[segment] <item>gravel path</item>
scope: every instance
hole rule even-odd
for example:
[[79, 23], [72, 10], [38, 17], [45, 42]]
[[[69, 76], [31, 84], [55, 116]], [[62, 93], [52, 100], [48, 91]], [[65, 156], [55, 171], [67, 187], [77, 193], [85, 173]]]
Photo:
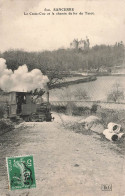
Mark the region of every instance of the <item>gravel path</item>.
[[[69, 117], [67, 118], [63, 115], [60, 117], [64, 120], [62, 122], [59, 116], [55, 114], [56, 118], [54, 122], [32, 123], [24, 123], [22, 127], [18, 128], [11, 132], [4, 134], [0, 139], [0, 155], [1, 159], [0, 164], [0, 196], [96, 196], [125, 196], [125, 188], [124, 184], [125, 180], [125, 176], [124, 155], [118, 152], [118, 148], [113, 144], [109, 142], [101, 141], [100, 136], [90, 135], [85, 135], [79, 134], [65, 128], [63, 123], [68, 122]], [[36, 180], [37, 187], [33, 189], [27, 190], [22, 190], [8, 191], [8, 182], [7, 175], [5, 158], [11, 156], [29, 155], [31, 153], [34, 157], [35, 172]], [[101, 184], [112, 184], [112, 191], [101, 191]], [[70, 119], [71, 120], [76, 120], [78, 119]]]

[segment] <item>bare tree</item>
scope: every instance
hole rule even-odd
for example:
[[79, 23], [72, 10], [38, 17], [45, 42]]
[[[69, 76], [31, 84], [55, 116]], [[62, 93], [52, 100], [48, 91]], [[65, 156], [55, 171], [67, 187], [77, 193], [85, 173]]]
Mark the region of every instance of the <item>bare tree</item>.
[[89, 100], [90, 98], [88, 95], [87, 91], [83, 89], [79, 88], [73, 93], [75, 98], [78, 100]]
[[113, 86], [113, 88], [110, 93], [109, 93], [107, 97], [107, 101], [111, 101], [115, 102], [115, 103], [120, 101], [123, 100], [124, 100], [124, 92], [119, 83], [115, 83]]

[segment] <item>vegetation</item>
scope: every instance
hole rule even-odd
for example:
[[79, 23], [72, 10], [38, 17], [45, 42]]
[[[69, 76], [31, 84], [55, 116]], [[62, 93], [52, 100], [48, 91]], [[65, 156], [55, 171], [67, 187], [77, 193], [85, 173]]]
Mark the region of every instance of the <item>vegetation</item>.
[[17, 69], [19, 65], [27, 64], [29, 70], [31, 70], [35, 68], [39, 68], [43, 73], [48, 75], [51, 82], [55, 82], [55, 78], [59, 78], [61, 79], [64, 72], [75, 71], [81, 70], [83, 71], [88, 70], [92, 71], [93, 70], [100, 71], [100, 69], [107, 69], [109, 72], [115, 66], [121, 66], [124, 60], [124, 46], [123, 42], [119, 42], [121, 43], [117, 43], [114, 45], [96, 45], [89, 49], [90, 50], [72, 49], [60, 49], [53, 51], [32, 52], [28, 52], [21, 50], [9, 50], [2, 53], [0, 53], [0, 57], [4, 58], [6, 59], [8, 68], [13, 70]]
[[120, 102], [120, 101], [124, 100], [124, 92], [120, 85], [117, 83], [113, 86], [113, 88], [110, 92], [107, 97], [107, 101], [112, 101], [116, 103], [116, 102]]
[[99, 112], [97, 109], [97, 115], [99, 118], [100, 116], [102, 120], [105, 127], [106, 128], [108, 123], [110, 122], [114, 122], [118, 124], [121, 124], [122, 128], [125, 129], [125, 121], [124, 117], [125, 115], [125, 111], [123, 110], [119, 110], [107, 109], [101, 108], [100, 110], [99, 108]]
[[70, 102], [65, 106], [62, 106], [58, 105], [54, 106], [56, 105], [51, 105], [52, 109], [52, 111], [54, 111], [58, 113], [63, 113], [67, 115], [80, 116], [86, 116], [91, 113], [91, 109], [88, 107], [78, 107], [74, 104], [76, 103]]
[[0, 105], [0, 136], [5, 133], [14, 129], [14, 125], [11, 120], [5, 118], [6, 108], [6, 106], [2, 105]]
[[5, 106], [1, 105], [0, 106], [0, 118], [1, 120], [4, 116], [5, 112]]
[[14, 129], [14, 125], [11, 120], [7, 119], [0, 119], [0, 136], [4, 134], [9, 131], [12, 131]]
[[91, 98], [87, 95], [89, 94], [83, 89], [79, 88], [78, 87], [74, 93], [73, 91], [73, 94], [77, 101], [78, 100], [88, 100]]

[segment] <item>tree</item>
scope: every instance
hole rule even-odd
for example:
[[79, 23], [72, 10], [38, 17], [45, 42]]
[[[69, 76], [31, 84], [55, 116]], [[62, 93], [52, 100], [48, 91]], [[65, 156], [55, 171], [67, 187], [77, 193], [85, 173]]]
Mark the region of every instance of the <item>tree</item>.
[[109, 93], [107, 97], [107, 101], [111, 101], [115, 102], [115, 103], [120, 101], [123, 100], [124, 100], [124, 92], [122, 88], [121, 90], [121, 86], [117, 83], [113, 86], [113, 88], [110, 93]]
[[90, 96], [89, 98], [88, 93], [83, 89], [79, 88], [73, 93], [76, 99], [79, 100], [86, 100], [90, 99]]

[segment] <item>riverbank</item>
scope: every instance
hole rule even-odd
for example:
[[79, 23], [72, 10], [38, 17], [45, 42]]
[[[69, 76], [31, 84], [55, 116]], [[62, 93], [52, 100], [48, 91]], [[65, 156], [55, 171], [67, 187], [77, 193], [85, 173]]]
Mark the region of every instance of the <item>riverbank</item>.
[[103, 74], [100, 73], [95, 75], [97, 76], [96, 77], [111, 76], [115, 76], [113, 77], [117, 76], [121, 77], [125, 76], [125, 74], [121, 74], [117, 73], [116, 74], [104, 73], [106, 74], [102, 73]]
[[68, 85], [78, 84], [82, 83], [95, 81], [97, 79], [96, 76], [85, 76], [87, 77], [83, 77], [81, 80], [81, 78], [76, 80], [67, 81], [54, 84], [50, 86], [50, 89], [58, 88], [63, 87], [70, 86]]
[[[90, 99], [88, 100], [101, 101], [107, 101], [107, 97], [110, 92], [111, 92], [114, 87], [114, 85], [119, 84], [120, 88], [124, 90], [125, 92], [125, 76], [102, 76], [104, 77], [100, 76], [102, 77], [95, 77], [98, 78], [94, 81], [83, 83], [69, 85], [68, 87], [59, 88], [55, 88], [50, 90], [50, 101], [61, 101], [74, 100], [75, 97], [73, 96], [76, 95], [78, 91], [78, 93], [85, 91]], [[77, 97], [75, 100], [77, 101]]]

